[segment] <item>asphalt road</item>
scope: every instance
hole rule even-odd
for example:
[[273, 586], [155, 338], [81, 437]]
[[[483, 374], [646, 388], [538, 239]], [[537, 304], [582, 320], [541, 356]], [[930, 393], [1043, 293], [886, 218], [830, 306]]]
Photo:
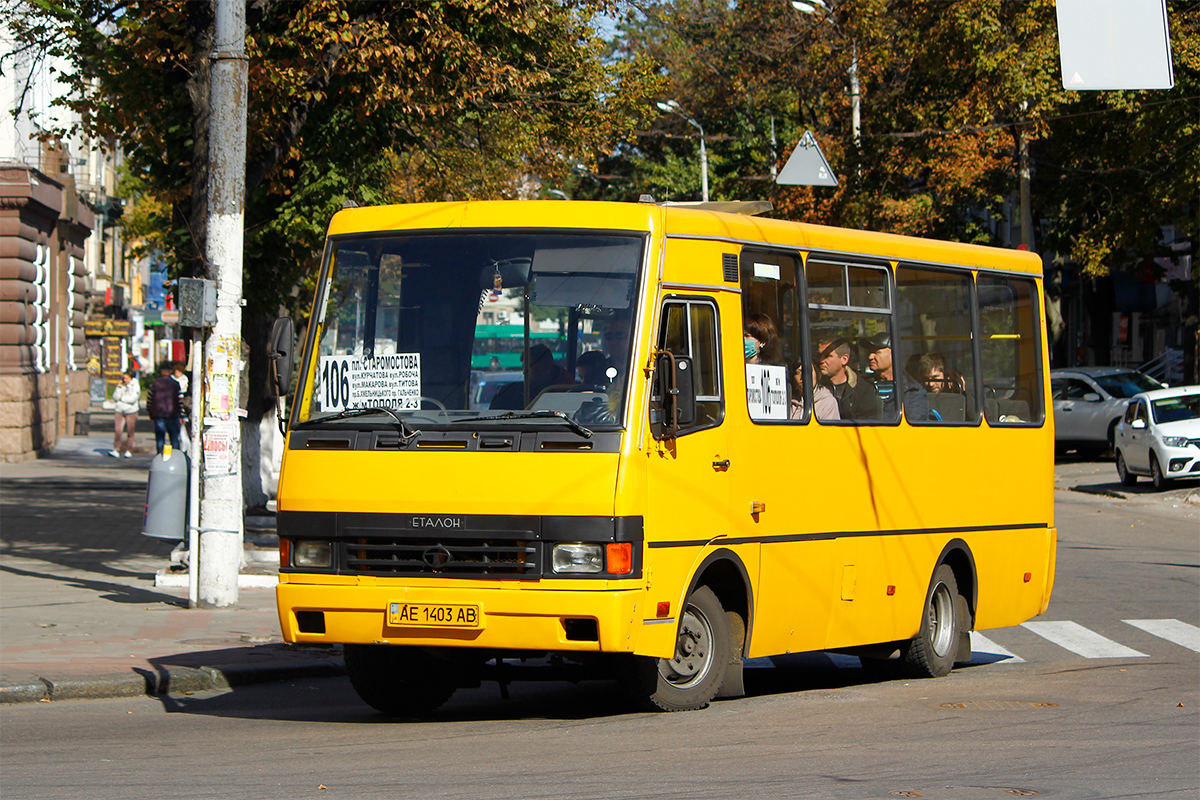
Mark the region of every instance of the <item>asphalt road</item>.
[[1035, 622], [1061, 624], [984, 631], [973, 663], [940, 680], [871, 682], [853, 659], [811, 653], [748, 670], [750, 696], [691, 713], [654, 715], [626, 712], [612, 687], [601, 684], [514, 684], [506, 701], [493, 684], [461, 693], [428, 721], [390, 721], [365, 708], [342, 679], [326, 679], [192, 695], [0, 707], [3, 739], [0, 793], [4, 798], [159, 800], [163, 798], [678, 798], [1196, 798], [1200, 789], [1200, 646], [1169, 619], [1200, 627], [1200, 527], [1196, 508], [1059, 491], [1060, 544], [1056, 590], [1049, 611]]

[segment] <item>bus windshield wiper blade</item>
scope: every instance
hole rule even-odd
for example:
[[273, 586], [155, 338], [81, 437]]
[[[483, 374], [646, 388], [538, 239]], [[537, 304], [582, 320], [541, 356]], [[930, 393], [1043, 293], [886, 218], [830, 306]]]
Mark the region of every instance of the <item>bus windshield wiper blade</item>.
[[556, 419], [567, 425], [572, 431], [585, 438], [592, 438], [593, 432], [569, 417], [565, 412], [553, 410], [538, 410], [523, 412], [509, 412], [498, 415], [451, 420], [450, 424], [469, 422], [504, 421], [528, 419]]
[[332, 415], [307, 420], [298, 424], [297, 428], [317, 425], [326, 422], [378, 413], [390, 415], [397, 425], [403, 439], [407, 441], [412, 439], [421, 434], [419, 430], [411, 428], [404, 419], [392, 409], [381, 406], [347, 408]]

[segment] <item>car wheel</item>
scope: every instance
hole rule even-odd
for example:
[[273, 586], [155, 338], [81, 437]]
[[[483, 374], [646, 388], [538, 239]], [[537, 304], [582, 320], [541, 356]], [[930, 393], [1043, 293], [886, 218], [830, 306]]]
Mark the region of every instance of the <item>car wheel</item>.
[[1115, 459], [1119, 479], [1122, 485], [1127, 486], [1133, 486], [1137, 481], [1137, 476], [1128, 471], [1123, 454], [1119, 451], [1117, 451]]
[[1115, 444], [1116, 428], [1121, 418], [1119, 417], [1112, 420], [1107, 431], [1107, 452], [1113, 452], [1115, 448]]
[[1158, 460], [1155, 454], [1151, 453], [1150, 458], [1151, 478], [1155, 489], [1160, 491], [1168, 488], [1170, 484], [1170, 480], [1164, 476]]

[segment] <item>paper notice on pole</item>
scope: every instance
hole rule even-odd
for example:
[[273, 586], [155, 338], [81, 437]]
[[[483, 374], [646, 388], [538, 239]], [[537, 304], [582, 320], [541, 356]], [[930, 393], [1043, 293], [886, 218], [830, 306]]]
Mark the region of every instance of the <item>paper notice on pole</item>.
[[350, 408], [383, 407], [398, 410], [416, 410], [420, 408], [421, 386], [420, 353], [383, 355], [367, 358], [356, 356], [322, 356], [317, 378], [318, 386], [315, 395], [319, 412], [331, 412]]
[[231, 445], [233, 438], [233, 430], [229, 424], [221, 423], [205, 430], [203, 436], [203, 449], [204, 469], [206, 475], [223, 475], [232, 473]]
[[787, 372], [786, 367], [755, 364], [746, 364], [748, 410], [751, 418], [757, 420], [784, 420], [788, 418], [788, 404], [786, 388]]

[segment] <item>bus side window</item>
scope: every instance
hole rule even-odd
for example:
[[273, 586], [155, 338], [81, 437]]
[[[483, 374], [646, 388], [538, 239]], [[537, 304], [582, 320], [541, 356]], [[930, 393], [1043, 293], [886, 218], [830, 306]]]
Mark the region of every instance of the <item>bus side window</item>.
[[718, 426], [723, 419], [723, 406], [719, 364], [719, 350], [717, 310], [711, 301], [700, 299], [681, 298], [667, 301], [663, 308], [657, 349], [691, 357], [694, 371], [693, 382], [697, 400], [695, 421], [686, 427], [686, 432]]
[[903, 266], [897, 269], [898, 318], [903, 366], [896, 370], [901, 383], [906, 420], [911, 424], [928, 424], [979, 423], [978, 391], [972, 316], [973, 283], [968, 273]]
[[[896, 422], [899, 418], [895, 378], [892, 320], [891, 280], [888, 270], [882, 267], [820, 261], [810, 256], [805, 269], [808, 313], [809, 343], [818, 375], [813, 401], [818, 421], [824, 424], [835, 420], [857, 424], [865, 422]], [[817, 392], [836, 401], [837, 416], [822, 416], [822, 401]]]
[[1038, 297], [1034, 282], [1027, 279], [981, 275], [977, 283], [977, 295], [983, 389], [984, 412], [989, 425], [1041, 424], [1046, 416], [1043, 406], [1043, 381], [1037, 307]]
[[798, 309], [800, 271], [798, 257], [780, 253], [748, 250], [742, 252], [740, 269], [743, 321], [743, 343], [746, 366], [747, 406], [750, 418], [756, 422], [803, 423], [808, 417], [803, 378], [809, 362], [802, 356], [800, 319]]

